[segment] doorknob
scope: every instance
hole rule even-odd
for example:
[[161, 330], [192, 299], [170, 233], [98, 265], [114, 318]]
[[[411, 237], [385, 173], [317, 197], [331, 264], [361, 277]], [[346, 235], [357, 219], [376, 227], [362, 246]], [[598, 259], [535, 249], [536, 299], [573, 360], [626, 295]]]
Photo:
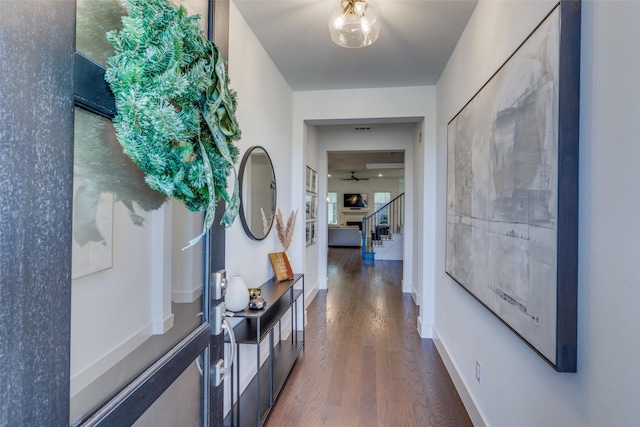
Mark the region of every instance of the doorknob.
[[[212, 335], [220, 335], [225, 328], [229, 336], [231, 349], [231, 354], [229, 360], [221, 359], [213, 365], [213, 382], [215, 386], [219, 385], [230, 371], [235, 359], [236, 345], [235, 335], [232, 327], [226, 316], [226, 307], [225, 302], [220, 302], [213, 309], [213, 324]], [[226, 271], [222, 269], [214, 273], [213, 289], [212, 290], [213, 300], [219, 300], [223, 298], [227, 285]]]
[[236, 347], [236, 340], [232, 325], [230, 323], [225, 314], [226, 310], [225, 303], [223, 301], [215, 307], [214, 314], [215, 319], [214, 324], [214, 329], [219, 328], [219, 333], [225, 328], [229, 336], [231, 351], [230, 357], [227, 359], [220, 359], [213, 367], [213, 381], [215, 386], [219, 386], [231, 370], [235, 359]]

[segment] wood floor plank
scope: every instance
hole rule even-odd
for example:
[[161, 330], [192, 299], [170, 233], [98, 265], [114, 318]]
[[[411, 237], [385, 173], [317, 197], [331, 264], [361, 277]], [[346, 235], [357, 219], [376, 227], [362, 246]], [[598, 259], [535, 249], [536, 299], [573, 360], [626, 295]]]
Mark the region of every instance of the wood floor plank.
[[328, 289], [320, 291], [308, 308], [305, 350], [293, 370], [266, 422], [267, 427], [329, 426], [404, 427], [464, 427], [472, 424], [432, 341], [420, 338], [417, 332], [416, 321], [419, 312], [410, 295], [403, 294], [401, 289], [402, 261], [361, 261], [360, 249], [330, 248], [328, 260]]

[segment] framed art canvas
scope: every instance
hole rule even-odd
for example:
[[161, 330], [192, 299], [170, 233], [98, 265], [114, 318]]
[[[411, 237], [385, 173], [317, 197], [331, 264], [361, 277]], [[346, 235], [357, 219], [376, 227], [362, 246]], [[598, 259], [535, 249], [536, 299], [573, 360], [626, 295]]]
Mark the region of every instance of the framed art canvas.
[[580, 1], [561, 1], [515, 52], [449, 123], [447, 130], [447, 203], [446, 273], [485, 306], [558, 371], [575, 372], [577, 339], [577, 228], [580, 6]]
[[306, 170], [306, 217], [307, 221], [306, 226], [306, 247], [316, 242], [318, 197], [317, 193], [318, 185], [318, 181], [317, 172], [308, 166], [307, 165]]

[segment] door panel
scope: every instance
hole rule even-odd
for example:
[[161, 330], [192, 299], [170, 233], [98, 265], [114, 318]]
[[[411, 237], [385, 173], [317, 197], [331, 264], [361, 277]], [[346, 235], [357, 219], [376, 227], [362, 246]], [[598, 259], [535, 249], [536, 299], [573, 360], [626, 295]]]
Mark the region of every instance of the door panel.
[[198, 359], [189, 365], [183, 372], [171, 385], [142, 415], [133, 425], [133, 427], [171, 427], [175, 426], [186, 427], [199, 427], [203, 425], [202, 367], [204, 355], [201, 355]]
[[185, 252], [180, 247], [201, 229], [202, 214], [195, 215], [149, 188], [144, 181], [144, 175], [122, 151], [115, 138], [115, 132], [111, 121], [77, 107], [75, 117], [74, 181], [71, 336], [71, 406], [70, 419], [75, 423], [85, 418], [96, 408], [146, 369], [163, 354], [176, 345], [202, 322], [203, 243]]
[[60, 426], [68, 422], [68, 389], [71, 260], [71, 217], [73, 136], [72, 51], [74, 35], [74, 1], [24, 0], [3, 0], [0, 4], [0, 110], [2, 115], [0, 169], [0, 260], [0, 426]]
[[[209, 254], [206, 258], [210, 264], [205, 270], [211, 272], [209, 279], [211, 286], [210, 298], [211, 302], [210, 307], [210, 312], [224, 300], [216, 297], [222, 295], [222, 291], [217, 292], [214, 290], [215, 282], [213, 275], [217, 272], [224, 269], [225, 261], [225, 230], [221, 223], [222, 216], [226, 206], [222, 200], [216, 210], [216, 216], [211, 231], [206, 237], [205, 245], [209, 250]], [[209, 427], [223, 427], [224, 402], [224, 383], [216, 386], [213, 379], [209, 386]], [[211, 340], [209, 366], [213, 366], [221, 360], [225, 360], [224, 347], [224, 331], [221, 334], [211, 335]]]
[[120, 30], [121, 26], [121, 17], [127, 15], [127, 10], [122, 0], [77, 0], [76, 19], [76, 50], [93, 61], [102, 66], [106, 66], [108, 57], [114, 55], [114, 48], [107, 40], [105, 36], [106, 32], [113, 30]]
[[[203, 213], [193, 214], [177, 203], [148, 188], [141, 171], [122, 153], [110, 120], [116, 112], [113, 97], [104, 80], [104, 63], [114, 51], [104, 37], [105, 33], [120, 26], [120, 17], [127, 12], [120, 0], [77, 0], [76, 54], [74, 60], [74, 97], [76, 102], [75, 123], [71, 348], [70, 425], [175, 425], [170, 414], [180, 414], [180, 424], [214, 426], [222, 425], [222, 387], [214, 387], [209, 380], [210, 361], [222, 358], [223, 335], [211, 336], [209, 282], [212, 267], [224, 264], [224, 234], [223, 228], [186, 252], [180, 249], [202, 229]], [[210, 17], [214, 0], [192, 0], [184, 3], [190, 12]], [[208, 19], [203, 19], [203, 31], [209, 31]]]
[[[65, 425], [78, 420], [70, 419], [70, 385], [71, 263], [72, 228], [74, 104], [105, 117], [113, 116], [112, 100], [101, 96], [105, 85], [100, 73], [92, 81], [87, 71], [74, 75], [73, 50], [74, 45], [76, 0], [51, 1], [47, 0], [3, 0], [0, 16], [0, 49], [2, 53], [0, 86], [3, 94], [1, 107], [6, 119], [0, 130], [4, 156], [0, 156], [1, 191], [0, 198], [7, 214], [0, 216], [0, 253], [4, 261], [0, 283], [0, 328], [2, 335], [0, 342], [0, 383], [12, 386], [0, 388], [0, 425]], [[208, 322], [195, 329], [193, 339], [165, 354], [159, 353], [162, 363], [127, 385], [116, 399], [101, 407], [95, 407], [92, 424], [130, 425], [178, 378], [185, 374], [196, 358], [206, 353], [204, 378], [208, 378], [207, 353], [211, 337]], [[204, 426], [212, 416], [208, 410], [209, 382], [205, 379], [206, 386], [202, 389]], [[79, 92], [77, 83], [84, 80], [89, 90]], [[111, 288], [101, 287], [104, 299]], [[116, 323], [120, 320], [116, 310], [112, 317]], [[217, 233], [215, 240], [224, 239], [224, 233]], [[93, 321], [91, 317], [82, 321], [89, 323]], [[77, 287], [83, 293], [88, 288]]]

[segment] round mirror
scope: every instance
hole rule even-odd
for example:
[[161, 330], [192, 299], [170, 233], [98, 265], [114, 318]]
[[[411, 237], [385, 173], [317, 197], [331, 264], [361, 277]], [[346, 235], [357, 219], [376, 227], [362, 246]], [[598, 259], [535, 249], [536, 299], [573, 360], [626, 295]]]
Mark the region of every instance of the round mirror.
[[242, 159], [240, 167], [240, 188], [241, 194], [240, 217], [243, 227], [248, 236], [256, 240], [263, 240], [268, 234], [272, 226], [275, 217], [276, 201], [276, 188], [275, 175], [270, 157], [263, 147], [255, 146], [248, 149]]

